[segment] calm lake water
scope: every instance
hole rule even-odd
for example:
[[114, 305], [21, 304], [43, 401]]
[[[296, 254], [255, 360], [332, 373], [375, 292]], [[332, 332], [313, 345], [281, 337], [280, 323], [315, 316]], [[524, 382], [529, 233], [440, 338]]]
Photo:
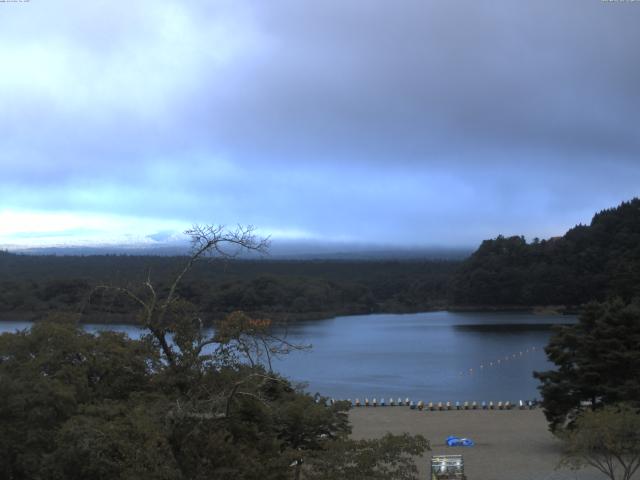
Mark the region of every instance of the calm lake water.
[[[308, 382], [308, 390], [336, 398], [406, 398], [428, 401], [513, 401], [538, 397], [537, 382], [532, 376], [532, 371], [551, 369], [543, 350], [551, 334], [551, 325], [576, 322], [574, 317], [509, 313], [475, 313], [430, 312], [404, 315], [386, 314], [350, 316], [298, 323], [287, 328], [288, 339], [294, 343], [312, 343], [312, 351], [296, 352], [274, 362], [274, 368], [292, 380]], [[126, 325], [86, 325], [88, 331], [111, 329], [125, 332], [132, 337], [139, 336], [140, 329]], [[30, 322], [0, 322], [0, 332], [28, 328]]]

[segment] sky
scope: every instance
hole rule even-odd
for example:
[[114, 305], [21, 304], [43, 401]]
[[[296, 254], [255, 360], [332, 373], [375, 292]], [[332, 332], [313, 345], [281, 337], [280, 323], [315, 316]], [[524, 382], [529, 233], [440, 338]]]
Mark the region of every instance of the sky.
[[50, 245], [157, 244], [174, 240], [192, 224], [255, 225], [261, 233], [278, 240], [401, 246], [471, 246], [499, 234], [547, 237], [560, 235], [577, 223], [588, 223], [595, 212], [640, 195], [640, 2], [589, 0], [462, 0], [184, 1], [32, 0], [0, 3], [0, 246], [7, 248]]

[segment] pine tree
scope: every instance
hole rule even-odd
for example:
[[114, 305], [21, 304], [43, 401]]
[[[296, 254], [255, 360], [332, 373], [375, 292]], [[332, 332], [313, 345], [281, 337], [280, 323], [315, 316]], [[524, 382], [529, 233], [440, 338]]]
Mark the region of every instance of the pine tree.
[[557, 366], [556, 370], [534, 373], [535, 377], [541, 380], [542, 384], [539, 388], [543, 398], [543, 405], [550, 427], [554, 431], [572, 422], [585, 405], [589, 405], [592, 409], [620, 402], [639, 402], [640, 395], [640, 301], [627, 304], [617, 299], [608, 302], [589, 304], [576, 325], [560, 327], [545, 349], [550, 360]]

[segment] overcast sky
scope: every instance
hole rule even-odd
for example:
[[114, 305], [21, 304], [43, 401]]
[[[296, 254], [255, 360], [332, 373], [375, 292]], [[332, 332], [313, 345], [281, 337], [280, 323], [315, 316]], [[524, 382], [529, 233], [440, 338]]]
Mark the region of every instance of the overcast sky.
[[253, 224], [276, 239], [304, 239], [414, 246], [439, 245], [472, 246], [499, 233], [546, 237], [560, 234], [578, 222], [589, 222], [593, 213], [640, 194], [640, 3], [593, 0], [400, 0], [138, 1], [133, 2], [33, 0], [25, 3], [0, 3], [0, 245], [78, 244], [127, 241], [162, 241], [194, 223]]

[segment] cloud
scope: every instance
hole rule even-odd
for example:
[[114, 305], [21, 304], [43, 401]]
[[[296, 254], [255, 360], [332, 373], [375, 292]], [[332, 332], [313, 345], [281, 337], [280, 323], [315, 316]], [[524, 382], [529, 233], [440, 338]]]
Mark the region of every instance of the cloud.
[[[637, 194], [640, 180], [640, 96], [640, 63], [636, 62], [640, 14], [636, 5], [600, 2], [533, 0], [515, 4], [506, 0], [444, 2], [411, 0], [400, 3], [372, 1], [302, 3], [290, 0], [268, 2], [155, 2], [144, 0], [126, 6], [112, 2], [36, 2], [6, 7], [0, 20], [0, 194], [5, 209], [61, 220], [56, 216], [139, 218], [148, 230], [135, 229], [142, 238], [169, 227], [197, 222], [252, 223], [288, 237], [356, 239], [396, 243], [473, 243], [498, 233], [556, 234], [579, 221], [587, 221], [593, 211]], [[106, 222], [113, 230], [127, 225]]]

